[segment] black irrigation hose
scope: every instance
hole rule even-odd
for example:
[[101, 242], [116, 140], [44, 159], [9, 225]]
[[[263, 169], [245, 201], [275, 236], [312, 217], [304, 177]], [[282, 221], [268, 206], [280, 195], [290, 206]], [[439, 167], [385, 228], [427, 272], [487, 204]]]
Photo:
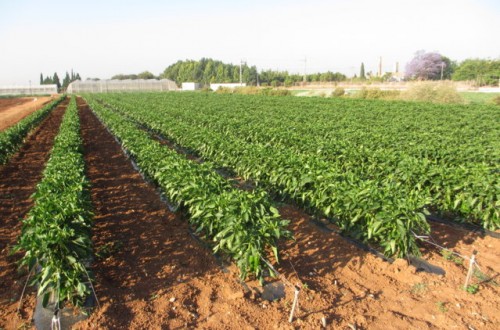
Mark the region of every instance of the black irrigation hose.
[[485, 236], [488, 236], [499, 239], [500, 237], [500, 233], [492, 231], [489, 230], [479, 226], [469, 223], [461, 223], [443, 219], [434, 215], [430, 215], [426, 217], [427, 219], [428, 220], [433, 222], [440, 223], [453, 227], [461, 229]]

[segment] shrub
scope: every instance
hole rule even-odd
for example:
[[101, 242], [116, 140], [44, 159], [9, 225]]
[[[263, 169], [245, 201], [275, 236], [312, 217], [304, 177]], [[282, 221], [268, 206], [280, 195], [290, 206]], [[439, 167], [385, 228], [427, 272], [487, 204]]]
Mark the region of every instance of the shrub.
[[292, 95], [290, 91], [285, 89], [280, 89], [280, 90], [267, 87], [268, 88], [261, 88], [254, 86], [250, 86], [231, 88], [220, 86], [215, 92], [218, 94], [233, 94], [254, 95], [258, 95], [281, 96], [287, 96]]
[[354, 94], [354, 97], [358, 98], [367, 99], [376, 99], [391, 100], [399, 98], [400, 94], [400, 92], [395, 90], [381, 90], [377, 88], [373, 88], [369, 89], [365, 88], [362, 88], [358, 93]]
[[344, 95], [345, 95], [345, 89], [341, 87], [336, 87], [334, 91], [332, 92], [331, 96], [334, 97], [340, 97]]
[[215, 92], [215, 93], [220, 94], [231, 94], [233, 93], [233, 89], [226, 87], [224, 87], [220, 86]]
[[401, 94], [401, 99], [405, 100], [416, 101], [423, 101], [437, 103], [464, 103], [463, 99], [458, 93], [452, 84], [448, 83], [432, 82], [421, 82], [412, 86], [406, 91]]
[[260, 90], [260, 94], [262, 95], [279, 96], [288, 96], [292, 95], [290, 91], [285, 89], [277, 89], [265, 88]]
[[244, 87], [236, 87], [233, 91], [233, 93], [238, 94], [249, 95], [253, 95], [260, 94], [260, 91], [258, 87], [254, 86], [246, 86]]

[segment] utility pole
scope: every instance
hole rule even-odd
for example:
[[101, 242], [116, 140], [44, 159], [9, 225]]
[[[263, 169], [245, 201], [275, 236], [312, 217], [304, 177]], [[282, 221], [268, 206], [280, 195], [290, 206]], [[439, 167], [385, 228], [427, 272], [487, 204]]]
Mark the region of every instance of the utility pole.
[[240, 86], [242, 86], [242, 66], [243, 62], [244, 61], [240, 60], [240, 73], [239, 71], [240, 79]]
[[382, 77], [382, 58], [380, 55], [379, 66], [379, 71], [378, 76], [381, 77]]
[[306, 83], [307, 79], [307, 57], [304, 57], [304, 69], [303, 82]]
[[439, 80], [443, 80], [443, 77], [444, 65], [446, 63], [442, 62], [441, 62], [441, 79]]
[[246, 61], [240, 60], [240, 70], [239, 74], [240, 78], [240, 85], [241, 87], [243, 83], [242, 78], [242, 67], [244, 63], [246, 65], [247, 64]]

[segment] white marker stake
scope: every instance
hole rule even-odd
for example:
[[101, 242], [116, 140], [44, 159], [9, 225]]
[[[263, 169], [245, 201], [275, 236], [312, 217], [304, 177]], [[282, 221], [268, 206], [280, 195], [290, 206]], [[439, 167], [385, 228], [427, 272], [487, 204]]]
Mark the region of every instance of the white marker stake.
[[471, 276], [472, 276], [473, 268], [475, 263], [475, 259], [477, 252], [478, 251], [474, 250], [469, 262], [469, 267], [465, 283], [464, 289], [467, 290]]
[[294, 299], [293, 303], [292, 308], [289, 319], [289, 323], [292, 323], [294, 316], [295, 311], [297, 306], [299, 294], [300, 290], [296, 287], [295, 288]]

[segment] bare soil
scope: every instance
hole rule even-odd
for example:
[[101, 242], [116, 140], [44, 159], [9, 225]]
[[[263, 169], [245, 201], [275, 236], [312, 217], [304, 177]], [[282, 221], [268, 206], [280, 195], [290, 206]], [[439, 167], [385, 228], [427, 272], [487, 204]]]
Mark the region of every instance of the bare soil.
[[26, 281], [27, 274], [18, 272], [16, 263], [21, 257], [20, 253], [10, 255], [11, 248], [15, 245], [21, 230], [21, 221], [33, 205], [33, 201], [30, 197], [35, 191], [36, 185], [40, 179], [62, 119], [68, 101], [64, 101], [52, 112], [28, 138], [18, 153], [13, 156], [8, 163], [0, 167], [0, 298], [0, 328], [14, 329], [30, 323], [35, 304], [34, 293], [30, 288], [23, 301], [20, 315], [16, 312], [23, 287]]
[[14, 98], [0, 99], [0, 131], [1, 131], [15, 124], [30, 114], [39, 109], [54, 99], [54, 97], [24, 97], [20, 98]]

